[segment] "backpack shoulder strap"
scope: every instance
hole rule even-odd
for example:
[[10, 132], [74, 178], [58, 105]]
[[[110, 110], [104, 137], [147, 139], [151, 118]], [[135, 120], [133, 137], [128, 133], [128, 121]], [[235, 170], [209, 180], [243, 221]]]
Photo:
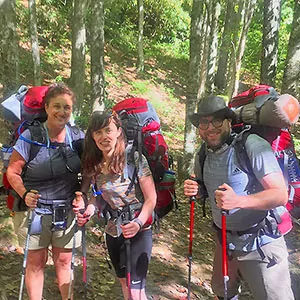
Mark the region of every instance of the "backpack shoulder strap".
[[238, 166], [247, 174], [254, 175], [253, 170], [251, 163], [251, 162], [247, 153], [246, 146], [246, 141], [248, 137], [251, 133], [246, 131], [247, 132], [240, 133], [242, 134], [238, 137], [237, 138], [234, 145], [236, 158], [238, 163]]
[[[36, 121], [33, 121], [35, 122], [29, 124], [28, 127], [27, 127], [30, 132], [31, 136], [31, 140], [40, 143], [46, 143], [46, 133], [44, 127], [40, 122]], [[27, 164], [33, 160], [41, 149], [41, 146], [33, 143], [31, 144], [30, 145], [30, 151], [29, 158]]]

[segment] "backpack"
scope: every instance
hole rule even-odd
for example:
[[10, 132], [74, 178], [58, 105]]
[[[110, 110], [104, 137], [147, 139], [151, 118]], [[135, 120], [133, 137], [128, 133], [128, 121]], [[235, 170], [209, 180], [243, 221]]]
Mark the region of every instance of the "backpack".
[[139, 152], [139, 164], [142, 164], [142, 154], [146, 157], [154, 179], [157, 196], [157, 201], [155, 211], [157, 217], [162, 218], [167, 214], [175, 207], [177, 208], [175, 189], [175, 172], [170, 169], [172, 166], [172, 159], [168, 152], [168, 147], [161, 131], [160, 122], [159, 118], [155, 110], [149, 101], [141, 98], [128, 98], [118, 103], [111, 109], [118, 114], [127, 139], [126, 154], [127, 166], [124, 171], [124, 175], [131, 179], [131, 187], [137, 179], [136, 168], [134, 161], [134, 153]]
[[[13, 149], [13, 147], [19, 137], [25, 139], [21, 134], [27, 129], [29, 129], [31, 137], [27, 142], [31, 144], [28, 162], [25, 164], [22, 174], [23, 176], [28, 165], [37, 155], [41, 147], [46, 146], [46, 134], [42, 122], [46, 122], [47, 116], [44, 107], [44, 103], [43, 99], [48, 88], [47, 86], [39, 86], [28, 88], [26, 86], [22, 85], [17, 92], [6, 99], [1, 103], [3, 115], [4, 118], [9, 124], [12, 129], [10, 141], [2, 146], [0, 154], [0, 157], [3, 163], [3, 172], [2, 183], [6, 191], [7, 197], [7, 208], [16, 211], [23, 211], [27, 209], [25, 203], [20, 198], [18, 194], [11, 187], [7, 179], [6, 172]], [[83, 148], [82, 141], [75, 138], [79, 133], [79, 129], [75, 126], [69, 126], [72, 139], [73, 141], [71, 146], [75, 148], [79, 155], [81, 155]]]
[[[296, 123], [299, 117], [300, 110], [298, 101], [292, 95], [278, 95], [274, 88], [266, 85], [258, 85], [232, 98], [227, 105], [235, 111], [237, 118], [232, 127], [233, 132], [239, 133], [243, 132], [240, 139], [236, 142], [234, 146], [236, 150], [237, 160], [241, 165], [241, 169], [246, 173], [255, 177], [253, 173], [249, 158], [245, 149], [245, 143], [249, 134], [256, 134], [267, 140], [270, 144], [281, 168], [289, 191], [289, 200], [285, 208], [280, 208], [272, 209], [270, 213], [276, 221], [279, 230], [283, 235], [291, 230], [292, 226], [290, 215], [297, 220], [300, 216], [300, 171], [297, 157], [296, 156], [292, 137], [289, 129], [291, 125]], [[205, 160], [205, 148], [203, 144], [199, 152], [199, 161], [202, 174]], [[200, 181], [200, 187], [205, 199], [208, 195], [204, 183]]]

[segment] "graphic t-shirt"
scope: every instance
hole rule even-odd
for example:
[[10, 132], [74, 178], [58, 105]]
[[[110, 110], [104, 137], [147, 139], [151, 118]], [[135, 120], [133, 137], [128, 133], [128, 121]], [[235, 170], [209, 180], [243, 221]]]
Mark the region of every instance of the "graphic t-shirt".
[[[129, 178], [124, 178], [123, 174], [99, 174], [96, 180], [97, 188], [102, 190], [102, 197], [105, 202], [109, 205], [111, 209], [116, 210], [122, 210], [123, 207], [132, 204], [142, 202], [144, 201], [143, 195], [138, 185], [134, 184], [131, 190], [127, 196], [125, 194], [131, 181]], [[142, 173], [139, 169], [138, 157], [138, 153], [135, 153], [135, 164], [137, 168], [137, 176], [140, 177], [148, 176], [152, 175], [151, 171], [146, 158], [142, 155]], [[106, 233], [110, 235], [115, 237], [120, 235], [115, 219], [109, 219], [106, 229]]]

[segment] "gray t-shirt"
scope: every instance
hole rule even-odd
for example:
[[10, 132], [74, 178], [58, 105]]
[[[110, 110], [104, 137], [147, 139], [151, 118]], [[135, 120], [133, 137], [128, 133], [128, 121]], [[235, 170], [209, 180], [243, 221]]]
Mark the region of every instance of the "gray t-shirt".
[[[72, 150], [70, 146], [70, 142], [66, 136], [65, 143], [60, 143], [50, 144], [50, 147], [41, 147], [37, 155], [29, 163], [31, 144], [19, 138], [15, 144], [14, 148], [24, 159], [27, 163], [26, 170], [22, 177], [26, 189], [32, 189], [37, 190], [41, 196], [40, 200], [47, 203], [47, 200], [65, 200], [72, 201], [75, 192], [79, 187], [78, 176], [81, 166], [81, 162], [77, 152]], [[31, 140], [31, 135], [29, 130], [25, 130], [21, 135], [26, 139]], [[85, 138], [82, 131], [78, 130], [76, 140]]]
[[[250, 178], [250, 174], [245, 173], [243, 167], [239, 165], [235, 153], [236, 149], [234, 146], [235, 141], [232, 142], [230, 146], [226, 145], [222, 148], [214, 152], [207, 149], [206, 151], [207, 155], [204, 163], [203, 178], [209, 196], [212, 212], [213, 220], [217, 227], [221, 228], [221, 211], [216, 205], [214, 194], [216, 189], [224, 183], [229, 184], [238, 195], [245, 195], [255, 193], [264, 189], [259, 182], [266, 175], [272, 173], [281, 171], [270, 145], [268, 142], [257, 135], [251, 133], [246, 140], [245, 147], [254, 173], [257, 180], [253, 181], [257, 183], [254, 191], [251, 183], [253, 178]], [[226, 217], [227, 224], [227, 230], [236, 231], [244, 231], [257, 225], [266, 215], [266, 211], [246, 209], [231, 209]], [[240, 236], [228, 234], [228, 238], [229, 246], [233, 249], [245, 251], [251, 251], [256, 249], [256, 239], [253, 234]], [[199, 158], [197, 154], [195, 161], [195, 174], [200, 180], [202, 176], [199, 163]], [[261, 236], [258, 242], [262, 245], [277, 237]]]

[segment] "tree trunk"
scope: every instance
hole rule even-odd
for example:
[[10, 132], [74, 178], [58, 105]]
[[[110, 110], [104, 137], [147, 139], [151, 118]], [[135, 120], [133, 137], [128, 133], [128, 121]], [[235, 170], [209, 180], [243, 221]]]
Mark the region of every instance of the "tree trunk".
[[209, 41], [208, 43], [209, 47], [208, 53], [209, 53], [207, 65], [207, 77], [205, 87], [205, 94], [209, 94], [213, 93], [215, 88], [214, 85], [215, 78], [216, 72], [216, 66], [218, 50], [218, 21], [221, 11], [221, 5], [219, 0], [214, 0], [210, 2], [210, 19], [211, 27]]
[[34, 73], [34, 85], [36, 86], [40, 86], [41, 84], [41, 73], [40, 56], [37, 27], [36, 8], [36, 4], [35, 0], [28, 0], [29, 7], [30, 25], [31, 44], [32, 48], [33, 67]]
[[74, 5], [72, 25], [72, 47], [71, 68], [71, 72], [70, 85], [75, 93], [77, 99], [75, 109], [75, 114], [78, 115], [80, 114], [80, 109], [81, 109], [84, 97], [85, 83], [85, 58], [86, 36], [86, 32], [85, 21], [87, 2], [86, 0], [74, 0]]
[[246, 1], [246, 4], [243, 25], [239, 40], [237, 52], [236, 54], [236, 58], [233, 71], [233, 87], [230, 93], [229, 98], [236, 95], [238, 91], [240, 75], [241, 66], [242, 62], [242, 58], [244, 53], [246, 42], [247, 36], [250, 26], [257, 0], [248, 0], [250, 1]]
[[19, 76], [18, 53], [18, 41], [16, 29], [16, 0], [5, 0], [0, 3], [1, 19], [0, 24], [1, 30], [1, 45], [2, 49], [1, 54], [2, 72], [3, 96], [5, 97], [13, 93], [17, 90], [19, 83]]
[[93, 12], [91, 16], [91, 51], [90, 49], [91, 57], [91, 89], [92, 87], [91, 98], [93, 107], [93, 111], [98, 110], [103, 111], [104, 109], [105, 90], [104, 67], [104, 0], [91, 0], [91, 7], [93, 8]]
[[144, 61], [143, 42], [143, 38], [144, 10], [143, 0], [139, 0], [137, 1], [138, 5], [138, 47], [138, 52], [137, 67], [137, 71], [139, 72], [143, 72], [144, 70]]
[[219, 52], [220, 53], [218, 63], [218, 68], [216, 76], [215, 83], [217, 88], [220, 92], [224, 92], [227, 86], [228, 69], [228, 65], [230, 54], [230, 49], [232, 49], [232, 37], [233, 31], [236, 35], [236, 29], [232, 26], [235, 14], [236, 14], [235, 9], [236, 3], [237, 5], [237, 0], [228, 0], [227, 3], [225, 23], [222, 38], [221, 44]]
[[193, 166], [193, 158], [195, 149], [196, 129], [191, 123], [188, 118], [188, 115], [192, 113], [196, 110], [196, 106], [198, 101], [198, 93], [200, 81], [201, 59], [202, 48], [203, 42], [203, 34], [202, 30], [203, 24], [203, 0], [193, 0], [193, 4], [191, 16], [190, 41], [190, 54], [189, 67], [187, 87], [186, 106], [185, 126], [184, 149], [184, 158], [183, 165], [181, 170], [183, 170], [179, 176], [179, 181], [184, 178], [190, 173], [192, 172]]
[[202, 41], [203, 39], [203, 49], [201, 59], [200, 83], [199, 85], [198, 96], [197, 98], [200, 99], [204, 97], [207, 74], [208, 62], [209, 53], [208, 53], [210, 45], [209, 44], [209, 39], [211, 30], [210, 13], [209, 8], [207, 2], [205, 5], [205, 12], [207, 13], [203, 13], [203, 20], [204, 22], [202, 30], [204, 35], [203, 36]]
[[295, 0], [294, 14], [291, 33], [289, 41], [288, 50], [285, 67], [281, 93], [288, 93], [293, 95], [300, 100], [300, 4], [299, 0]]
[[276, 72], [278, 56], [278, 44], [279, 32], [281, 9], [280, 0], [264, 0], [264, 16], [263, 31], [262, 48], [261, 71], [261, 75], [260, 82], [263, 84], [267, 84], [275, 87], [276, 79]]

